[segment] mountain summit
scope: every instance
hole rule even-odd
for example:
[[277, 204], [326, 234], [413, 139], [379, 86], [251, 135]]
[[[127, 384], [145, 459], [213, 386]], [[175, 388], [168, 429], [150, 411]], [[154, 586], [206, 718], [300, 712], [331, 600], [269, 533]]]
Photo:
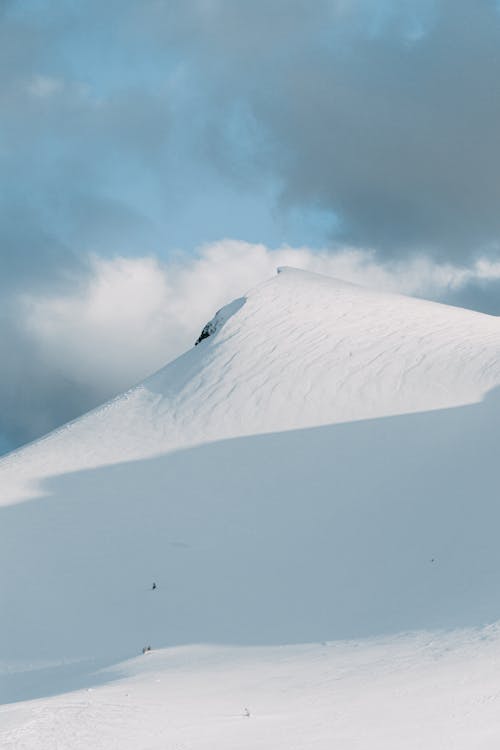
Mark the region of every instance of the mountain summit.
[[28, 480], [33, 494], [37, 478], [84, 468], [142, 458], [220, 439], [304, 428], [442, 408], [477, 402], [500, 382], [500, 320], [492, 316], [399, 295], [377, 292], [330, 278], [290, 268], [280, 268], [277, 276], [224, 307], [203, 329], [195, 347], [140, 384], [114, 400], [0, 461], [4, 500], [22, 499], [27, 493], [25, 485]]

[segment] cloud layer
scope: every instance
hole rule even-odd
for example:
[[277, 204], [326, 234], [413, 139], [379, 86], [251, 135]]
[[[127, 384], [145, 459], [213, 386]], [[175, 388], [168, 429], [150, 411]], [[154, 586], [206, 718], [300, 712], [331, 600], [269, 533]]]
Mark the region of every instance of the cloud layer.
[[[423, 252], [450, 262], [486, 255], [497, 256], [500, 228], [500, 151], [497, 146], [500, 118], [497, 84], [500, 73], [500, 15], [495, 0], [317, 0], [313, 3], [302, 0], [124, 0], [52, 3], [47, 0], [11, 0], [0, 5], [0, 105], [2, 109], [0, 243], [4, 280], [52, 278], [61, 266], [78, 265], [80, 254], [164, 254], [174, 247], [189, 247], [230, 235], [273, 244], [317, 241], [373, 247], [386, 258]], [[316, 239], [300, 236], [302, 220], [315, 230]]]

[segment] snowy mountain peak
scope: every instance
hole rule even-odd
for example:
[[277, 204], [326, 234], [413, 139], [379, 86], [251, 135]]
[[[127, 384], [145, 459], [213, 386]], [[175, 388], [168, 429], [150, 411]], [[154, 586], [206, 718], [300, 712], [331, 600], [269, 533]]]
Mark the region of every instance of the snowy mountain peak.
[[222, 308], [202, 330], [199, 344], [130, 391], [37, 442], [3, 459], [0, 468], [5, 497], [22, 497], [26, 478], [149, 456], [223, 438], [282, 431], [460, 405], [479, 401], [485, 393], [500, 383], [500, 319], [419, 299], [377, 292], [309, 272], [284, 267], [279, 274]]

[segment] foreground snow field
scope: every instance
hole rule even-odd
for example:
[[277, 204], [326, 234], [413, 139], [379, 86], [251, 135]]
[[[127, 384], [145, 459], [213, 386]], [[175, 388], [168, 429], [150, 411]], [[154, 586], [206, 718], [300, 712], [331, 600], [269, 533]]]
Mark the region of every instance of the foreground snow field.
[[[216, 315], [208, 338], [132, 391], [0, 462], [0, 587], [3, 615], [0, 621], [0, 698], [7, 704], [0, 712], [0, 747], [269, 748], [497, 748], [499, 743], [500, 637], [495, 622], [500, 619], [500, 514], [498, 467], [500, 356], [500, 319], [397, 295], [381, 294], [303, 272], [286, 270]], [[129, 661], [150, 643], [154, 651]]]
[[496, 626], [479, 631], [466, 631], [448, 635], [428, 633], [373, 641], [259, 648], [183, 647], [157, 652], [119, 665], [105, 675], [106, 684], [46, 699], [0, 707], [0, 745], [3, 750], [45, 750], [49, 748], [138, 750], [218, 750], [282, 748], [288, 750], [323, 750], [327, 748], [385, 750], [437, 748], [444, 750], [497, 750], [500, 733], [500, 634]]

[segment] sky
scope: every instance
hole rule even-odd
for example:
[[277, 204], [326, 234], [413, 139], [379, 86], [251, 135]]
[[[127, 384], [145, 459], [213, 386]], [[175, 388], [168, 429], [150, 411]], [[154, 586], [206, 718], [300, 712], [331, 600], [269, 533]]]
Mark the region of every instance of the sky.
[[13, 448], [78, 415], [138, 381], [189, 347], [217, 308], [273, 274], [277, 265], [295, 265], [371, 286], [414, 294], [498, 315], [500, 311], [500, 7], [492, 0], [111, 0], [0, 0], [0, 452]]

